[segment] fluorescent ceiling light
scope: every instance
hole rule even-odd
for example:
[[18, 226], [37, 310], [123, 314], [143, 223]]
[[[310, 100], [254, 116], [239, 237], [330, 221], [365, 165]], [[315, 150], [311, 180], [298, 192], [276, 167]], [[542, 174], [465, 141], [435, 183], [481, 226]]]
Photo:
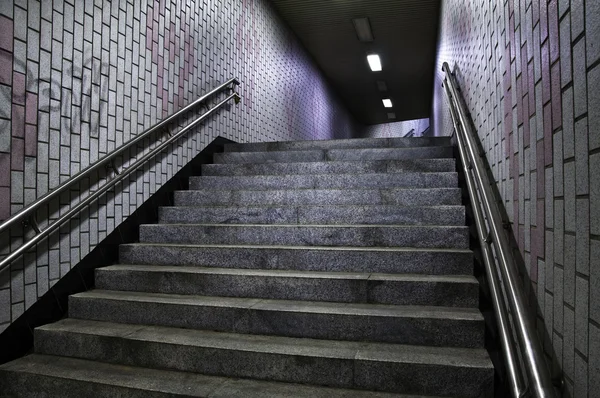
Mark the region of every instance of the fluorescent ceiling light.
[[362, 42], [373, 42], [373, 36], [370, 24], [368, 18], [357, 18], [352, 20], [355, 29], [357, 34], [358, 39]]
[[379, 91], [383, 92], [387, 91], [387, 86], [385, 82], [386, 81], [378, 80], [377, 82], [377, 86]]
[[395, 113], [387, 113], [388, 120], [389, 119], [395, 119], [396, 117]]
[[382, 69], [381, 61], [379, 55], [375, 54], [372, 54], [367, 56], [367, 60], [372, 71], [377, 72], [377, 71], [381, 71]]
[[389, 99], [384, 99], [382, 100], [384, 107], [389, 108], [393, 107], [392, 106], [392, 101]]

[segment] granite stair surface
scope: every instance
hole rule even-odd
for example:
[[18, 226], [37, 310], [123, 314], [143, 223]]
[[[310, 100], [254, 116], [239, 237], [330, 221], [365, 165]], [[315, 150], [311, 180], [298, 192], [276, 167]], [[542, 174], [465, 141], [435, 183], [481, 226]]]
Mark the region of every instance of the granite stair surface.
[[484, 320], [479, 308], [479, 285], [473, 274], [473, 259], [450, 141], [446, 138], [388, 138], [260, 143], [226, 144], [224, 153], [214, 155], [214, 163], [204, 165], [200, 176], [191, 177], [188, 190], [174, 192], [174, 206], [160, 208], [158, 224], [140, 226], [139, 242], [119, 246], [119, 263], [95, 270], [95, 289], [69, 296], [68, 318], [35, 329], [33, 354], [0, 366], [0, 397], [332, 397], [382, 398], [401, 397], [492, 397], [494, 370], [484, 344]]

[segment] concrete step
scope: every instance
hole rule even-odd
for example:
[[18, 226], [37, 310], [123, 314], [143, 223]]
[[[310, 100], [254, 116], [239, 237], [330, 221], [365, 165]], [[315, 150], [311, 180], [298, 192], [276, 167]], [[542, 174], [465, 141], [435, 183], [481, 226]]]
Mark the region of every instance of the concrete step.
[[252, 269], [268, 269], [355, 272], [406, 273], [442, 275], [473, 275], [473, 259], [471, 250], [459, 249], [378, 248], [326, 247], [235, 245], [202, 245], [148, 244], [137, 243], [119, 245], [119, 260], [124, 264], [186, 265], [208, 267]]
[[185, 295], [138, 292], [95, 290], [69, 296], [69, 317], [90, 320], [208, 330], [239, 333], [336, 340], [380, 342], [418, 345], [474, 348], [483, 347], [484, 319], [478, 309], [419, 306], [404, 306], [373, 304], [341, 303]]
[[136, 367], [65, 357], [33, 354], [0, 366], [0, 389], [2, 396], [13, 397], [43, 397], [78, 398], [85, 397], [108, 398], [118, 397], [141, 398], [193, 397], [204, 398], [282, 398], [286, 397], [309, 398], [418, 398], [420, 397], [388, 393], [333, 388], [287, 383], [271, 382], [203, 375], [194, 373]]
[[246, 189], [328, 189], [365, 188], [369, 187], [376, 188], [392, 188], [396, 187], [419, 188], [454, 188], [458, 187], [457, 173], [452, 172], [434, 173], [383, 173], [349, 174], [297, 175], [265, 176], [211, 176], [191, 177], [189, 186], [190, 190], [221, 189], [235, 190]]
[[272, 225], [178, 224], [147, 224], [140, 226], [140, 242], [147, 243], [215, 244], [283, 245], [318, 246], [389, 247], [406, 247], [469, 248], [469, 232], [467, 227], [461, 226], [401, 226], [379, 225]]
[[415, 137], [413, 138], [375, 138], [353, 139], [320, 140], [310, 141], [291, 141], [275, 142], [245, 143], [225, 144], [224, 152], [252, 152], [281, 151], [292, 151], [316, 149], [341, 149], [374, 148], [389, 148], [436, 146], [451, 146], [451, 139], [448, 137]]
[[192, 191], [174, 191], [174, 206], [181, 206], [224, 205], [229, 206], [235, 205], [248, 206], [257, 205], [261, 206], [268, 205], [363, 205], [384, 204], [406, 206], [461, 205], [461, 192], [459, 188], [391, 188], [389, 189], [308, 189], [274, 190], [234, 190]]
[[264, 380], [403, 393], [469, 397], [487, 397], [492, 395], [494, 369], [485, 349], [414, 346], [380, 343], [367, 343], [239, 334], [153, 326], [120, 324], [85, 320], [65, 319], [58, 322], [35, 329], [35, 350], [40, 354], [65, 356], [124, 365], [192, 372], [216, 376], [238, 377]]
[[429, 275], [407, 274], [385, 274], [365, 272], [329, 272], [247, 269], [235, 269], [229, 268], [143, 265], [114, 265], [96, 269], [95, 274], [95, 285], [97, 289], [195, 295], [258, 298], [267, 298], [287, 300], [303, 300], [373, 304], [417, 305], [474, 308], [478, 307], [479, 287], [476, 279], [469, 275]]
[[431, 146], [427, 147], [399, 148], [380, 148], [346, 149], [313, 150], [293, 151], [244, 152], [231, 152], [217, 153], [213, 155], [213, 163], [271, 163], [275, 162], [280, 163], [338, 161], [354, 161], [387, 160], [422, 159], [437, 158], [449, 158], [453, 157], [453, 149], [450, 145], [445, 147], [439, 146]]
[[455, 159], [449, 158], [427, 159], [384, 160], [368, 161], [338, 161], [334, 162], [328, 161], [322, 162], [270, 163], [228, 164], [207, 164], [201, 166], [202, 176], [231, 176], [254, 175], [285, 175], [328, 174], [348, 174], [381, 173], [426, 172], [452, 172], [456, 171]]
[[463, 206], [411, 206], [375, 205], [338, 205], [334, 206], [243, 206], [165, 207], [159, 208], [159, 223], [209, 223], [232, 224], [314, 224], [331, 225], [340, 224], [421, 225], [465, 225], [465, 210]]

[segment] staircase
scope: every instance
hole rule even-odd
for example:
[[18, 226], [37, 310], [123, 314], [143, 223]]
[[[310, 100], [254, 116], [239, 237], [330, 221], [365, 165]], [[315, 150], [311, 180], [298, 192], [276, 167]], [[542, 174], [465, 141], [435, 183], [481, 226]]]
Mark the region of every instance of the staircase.
[[139, 243], [120, 246], [120, 264], [96, 270], [96, 289], [69, 297], [69, 318], [35, 329], [35, 353], [0, 367], [0, 395], [27, 397], [156, 397], [179, 396], [206, 397], [406, 397], [411, 395], [477, 397], [492, 397], [494, 370], [484, 346], [484, 322], [478, 307], [478, 284], [473, 275], [473, 261], [449, 138], [399, 138], [233, 144], [203, 167], [202, 176], [190, 178], [190, 190], [174, 192], [174, 207], [161, 208], [159, 224], [141, 226]]

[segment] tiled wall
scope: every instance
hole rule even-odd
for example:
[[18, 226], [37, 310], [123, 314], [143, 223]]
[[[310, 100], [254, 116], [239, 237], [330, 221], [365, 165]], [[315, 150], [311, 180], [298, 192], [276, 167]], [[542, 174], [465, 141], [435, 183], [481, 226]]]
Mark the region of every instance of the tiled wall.
[[425, 119], [419, 119], [404, 121], [365, 126], [363, 130], [362, 137], [380, 138], [389, 137], [404, 137], [412, 131], [414, 130], [414, 136], [422, 136], [425, 131], [430, 127], [430, 122], [429, 117]]
[[[0, 276], [0, 331], [17, 318], [145, 199], [219, 134], [238, 142], [339, 138], [355, 135], [355, 124], [290, 30], [284, 25], [267, 0], [110, 1], [56, 0], [0, 0], [0, 220], [4, 219], [101, 156], [230, 77], [238, 77], [242, 83], [240, 93], [244, 98], [241, 104], [222, 111], [195, 134], [171, 150], [174, 156], [166, 158], [138, 173], [131, 184], [122, 186], [122, 193], [112, 194], [101, 200], [106, 206], [92, 206], [49, 240], [49, 250], [45, 244], [13, 265], [11, 271]], [[0, 253], [5, 254], [22, 240], [17, 230], [0, 238]], [[56, 218], [58, 212], [56, 206], [50, 208], [51, 218]]]
[[564, 396], [582, 398], [599, 396], [600, 385], [600, 0], [513, 0], [503, 1], [443, 0], [437, 56], [437, 77], [434, 91], [433, 128], [437, 135], [449, 134], [452, 127], [441, 85], [443, 77], [441, 66], [445, 60], [456, 72], [512, 224], [512, 229], [525, 266], [526, 285], [536, 309], [540, 334], [544, 335], [545, 349], [564, 372], [566, 389]]

